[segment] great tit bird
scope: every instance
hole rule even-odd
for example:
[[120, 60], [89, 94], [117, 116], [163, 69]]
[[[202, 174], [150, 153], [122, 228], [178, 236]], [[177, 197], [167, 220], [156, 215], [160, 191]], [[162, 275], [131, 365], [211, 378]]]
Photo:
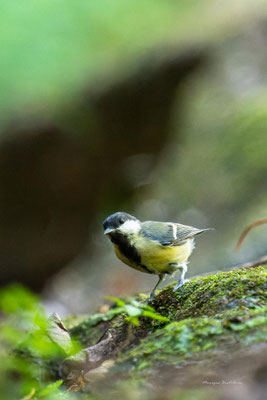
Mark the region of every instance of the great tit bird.
[[153, 299], [156, 289], [164, 278], [166, 274], [173, 274], [176, 270], [181, 270], [181, 276], [178, 284], [174, 287], [174, 291], [181, 287], [187, 280], [184, 279], [187, 268], [187, 261], [194, 248], [194, 237], [199, 234], [210, 229], [200, 229], [183, 225], [178, 223], [149, 221], [141, 222], [135, 217], [124, 212], [116, 212], [104, 220], [103, 224], [104, 230], [104, 234], [108, 236], [114, 246], [115, 252], [118, 258], [123, 262], [133, 268], [146, 273], [158, 275], [159, 279], [156, 285], [150, 294], [149, 301]]

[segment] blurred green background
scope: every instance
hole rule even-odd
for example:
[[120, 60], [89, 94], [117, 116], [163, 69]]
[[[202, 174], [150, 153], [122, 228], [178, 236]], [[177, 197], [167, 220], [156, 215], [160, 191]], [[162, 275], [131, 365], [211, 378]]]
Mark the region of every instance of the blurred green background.
[[150, 290], [156, 279], [128, 268], [115, 258], [111, 245], [103, 235], [102, 220], [115, 211], [127, 211], [142, 220], [152, 219], [178, 222], [199, 227], [215, 227], [214, 231], [199, 237], [189, 267], [189, 276], [230, 267], [266, 255], [266, 226], [259, 227], [250, 233], [239, 253], [233, 252], [236, 242], [246, 224], [267, 216], [267, 48], [267, 9], [264, 1], [246, 1], [224, 2], [211, 0], [193, 1], [112, 0], [106, 1], [51, 1], [16, 0], [0, 3], [0, 219], [0, 243], [1, 283], [21, 282], [43, 293], [47, 309], [62, 314], [89, 312], [102, 302], [104, 295], [120, 296]]

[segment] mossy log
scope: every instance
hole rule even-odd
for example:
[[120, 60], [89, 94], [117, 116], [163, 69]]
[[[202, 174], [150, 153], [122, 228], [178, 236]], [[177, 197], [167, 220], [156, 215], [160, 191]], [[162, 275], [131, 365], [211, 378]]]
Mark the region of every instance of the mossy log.
[[110, 314], [102, 313], [90, 316], [75, 326], [69, 321], [70, 334], [88, 346], [75, 356], [65, 360], [63, 367], [66, 383], [70, 388], [94, 391], [101, 395], [120, 391], [134, 384], [136, 390], [141, 390], [144, 396], [153, 392], [157, 396], [164, 391], [164, 398], [171, 398], [179, 390], [188, 394], [188, 387], [198, 388], [197, 395], [193, 394], [194, 398], [207, 397], [207, 389], [211, 393], [216, 382], [220, 387], [217, 396], [228, 388], [227, 381], [232, 388], [241, 384], [244, 391], [252, 390], [249, 386], [254, 385], [266, 365], [267, 345], [267, 270], [263, 267], [245, 268], [204, 277], [198, 277], [187, 283], [178, 292], [173, 292], [173, 284], [158, 292], [152, 305], [157, 312], [170, 320], [166, 322], [143, 317], [139, 317], [139, 327], [129, 323], [124, 315], [118, 315], [110, 320]]

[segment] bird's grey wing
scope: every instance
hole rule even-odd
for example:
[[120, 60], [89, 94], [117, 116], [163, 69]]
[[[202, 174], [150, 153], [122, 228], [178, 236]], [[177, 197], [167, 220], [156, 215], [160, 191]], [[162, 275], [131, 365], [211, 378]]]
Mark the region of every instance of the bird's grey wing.
[[177, 246], [183, 244], [187, 239], [192, 238], [196, 235], [206, 230], [204, 229], [199, 229], [192, 227], [176, 223], [168, 223], [152, 221], [146, 221], [141, 224], [142, 229], [141, 230], [141, 234], [146, 237], [150, 238], [152, 240], [156, 241], [164, 246]]

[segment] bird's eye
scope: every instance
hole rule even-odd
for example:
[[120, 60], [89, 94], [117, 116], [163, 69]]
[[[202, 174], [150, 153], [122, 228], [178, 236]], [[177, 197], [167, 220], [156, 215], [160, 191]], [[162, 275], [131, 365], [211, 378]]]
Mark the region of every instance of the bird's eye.
[[125, 223], [124, 222], [124, 221], [121, 217], [119, 220], [120, 225], [121, 224]]

